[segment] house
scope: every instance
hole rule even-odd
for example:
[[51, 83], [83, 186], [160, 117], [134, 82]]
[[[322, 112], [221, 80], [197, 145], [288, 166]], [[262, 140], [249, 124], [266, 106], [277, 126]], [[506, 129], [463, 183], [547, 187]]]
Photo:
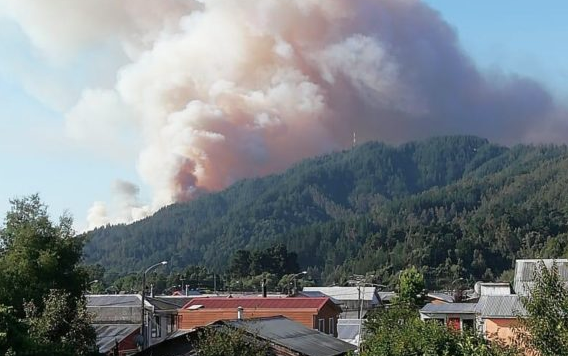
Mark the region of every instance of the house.
[[436, 321], [453, 328], [456, 330], [463, 330], [468, 328], [473, 330], [475, 328], [476, 316], [476, 303], [442, 303], [438, 304], [430, 303], [424, 306], [420, 311], [420, 316], [423, 321]]
[[527, 314], [521, 302], [519, 295], [511, 295], [487, 295], [481, 296], [476, 306], [478, 331], [488, 338], [497, 338], [507, 343], [512, 341], [514, 334], [514, 329], [518, 324], [518, 317]]
[[[93, 326], [97, 334], [97, 346], [102, 354], [112, 354], [117, 350], [120, 355], [129, 355], [138, 351], [138, 347], [141, 342], [140, 337], [141, 317], [141, 296], [137, 294], [121, 294], [117, 295], [87, 295], [87, 311], [93, 315]], [[178, 329], [177, 305], [172, 303], [149, 297], [145, 299], [145, 306], [147, 345], [154, 345], [164, 340]]]
[[319, 292], [334, 299], [339, 302], [343, 311], [342, 318], [358, 318], [363, 317], [359, 314], [361, 307], [361, 302], [363, 311], [367, 311], [374, 308], [380, 304], [380, 299], [376, 287], [365, 286], [357, 287], [345, 287], [338, 286], [334, 287], [305, 287], [302, 292]]
[[217, 320], [226, 319], [231, 320], [237, 317], [238, 308], [242, 308], [242, 314], [245, 319], [251, 318], [268, 317], [282, 315], [311, 329], [316, 329], [322, 332], [337, 336], [337, 321], [342, 310], [328, 297], [311, 298], [307, 297], [289, 297], [285, 298], [253, 297], [231, 298], [215, 297], [194, 299], [185, 305], [179, 312], [181, 329], [189, 329], [207, 325]]
[[342, 356], [356, 349], [355, 346], [337, 339], [329, 335], [307, 327], [282, 316], [266, 317], [246, 319], [223, 320], [217, 321], [209, 325], [168, 340], [140, 352], [135, 356], [195, 356], [199, 330], [214, 329], [224, 332], [228, 328], [242, 331], [245, 335], [262, 343], [266, 343], [271, 354], [275, 356]]

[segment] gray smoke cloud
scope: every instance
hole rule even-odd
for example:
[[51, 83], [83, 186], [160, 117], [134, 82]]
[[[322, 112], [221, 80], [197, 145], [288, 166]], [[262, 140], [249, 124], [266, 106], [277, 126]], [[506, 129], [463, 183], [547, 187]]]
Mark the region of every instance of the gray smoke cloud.
[[[116, 85], [112, 88], [87, 88], [78, 104], [66, 114], [69, 133], [80, 140], [104, 138], [125, 128], [136, 131], [143, 138], [138, 160], [139, 175], [153, 190], [153, 202], [146, 207], [126, 194], [120, 211], [135, 211], [110, 219], [105, 204], [97, 203], [90, 212], [91, 227], [104, 222], [133, 221], [173, 202], [191, 199], [198, 189], [219, 190], [240, 179], [279, 171], [303, 158], [348, 147], [354, 131], [361, 140], [376, 139], [394, 143], [443, 134], [474, 134], [507, 144], [522, 142], [563, 141], [567, 132], [565, 108], [559, 107], [544, 87], [531, 79], [495, 73], [488, 75], [481, 73], [461, 49], [455, 32], [434, 10], [417, 0], [292, 0], [114, 1], [108, 0], [52, 1], [59, 5], [48, 12], [71, 11], [74, 22], [52, 31], [46, 31], [58, 18], [42, 17], [40, 22], [32, 16], [48, 5], [32, 0], [0, 0], [11, 4], [12, 11], [38, 46], [50, 53], [78, 46], [87, 41], [102, 41], [111, 38], [119, 42], [129, 59], [116, 74]], [[103, 3], [114, 16], [89, 16], [92, 7]], [[152, 6], [151, 11], [141, 11], [142, 6]], [[58, 34], [66, 40], [59, 43]]]

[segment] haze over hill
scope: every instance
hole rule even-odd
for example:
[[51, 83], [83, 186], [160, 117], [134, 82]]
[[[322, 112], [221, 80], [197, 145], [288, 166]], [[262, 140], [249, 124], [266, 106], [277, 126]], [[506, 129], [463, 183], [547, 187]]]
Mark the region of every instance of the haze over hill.
[[332, 279], [339, 274], [358, 273], [375, 270], [387, 280], [403, 267], [410, 265], [423, 266], [430, 280], [441, 283], [455, 275], [489, 279], [510, 268], [514, 259], [521, 257], [550, 256], [559, 257], [565, 254], [567, 245], [568, 199], [567, 187], [568, 151], [565, 146], [518, 146], [506, 148], [476, 137], [455, 136], [410, 143], [396, 147], [374, 142], [364, 144], [353, 149], [303, 161], [282, 174], [241, 181], [221, 192], [203, 196], [191, 202], [175, 204], [162, 209], [153, 216], [131, 225], [102, 228], [93, 231], [85, 251], [88, 263], [100, 263], [110, 271], [121, 273], [138, 270], [156, 261], [168, 260], [172, 269], [182, 268], [189, 264], [203, 264], [219, 272], [225, 269], [233, 251], [243, 248], [254, 249], [280, 242], [297, 253], [302, 267], [313, 267], [324, 279]]
[[[113, 202], [96, 202], [89, 213], [90, 226], [137, 220], [168, 204], [192, 199], [202, 191], [218, 191], [241, 179], [280, 172], [301, 159], [350, 147], [354, 131], [361, 142], [374, 139], [395, 144], [437, 135], [458, 134], [480, 135], [498, 143], [559, 142], [566, 138], [566, 111], [540, 83], [521, 76], [481, 72], [463, 51], [453, 28], [425, 2], [414, 0], [297, 0], [281, 1], [259, 0], [161, 0], [100, 0], [64, 1], [6, 0], [2, 13], [17, 22], [22, 32], [44, 57], [61, 61], [82, 49], [100, 46], [112, 54], [85, 68], [101, 79], [81, 89], [64, 111], [66, 133], [78, 143], [113, 157], [128, 152], [147, 190], [144, 201], [139, 200], [140, 188], [127, 180], [131, 177], [115, 177]], [[51, 102], [56, 95], [50, 84], [42, 88], [35, 79], [29, 83], [44, 101]]]

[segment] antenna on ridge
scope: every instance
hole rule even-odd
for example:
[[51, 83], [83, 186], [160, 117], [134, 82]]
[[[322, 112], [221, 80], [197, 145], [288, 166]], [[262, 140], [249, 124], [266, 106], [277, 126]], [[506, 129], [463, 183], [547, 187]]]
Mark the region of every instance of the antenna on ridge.
[[353, 138], [352, 147], [353, 149], [356, 145], [357, 141], [356, 137], [356, 133], [357, 132], [353, 131]]

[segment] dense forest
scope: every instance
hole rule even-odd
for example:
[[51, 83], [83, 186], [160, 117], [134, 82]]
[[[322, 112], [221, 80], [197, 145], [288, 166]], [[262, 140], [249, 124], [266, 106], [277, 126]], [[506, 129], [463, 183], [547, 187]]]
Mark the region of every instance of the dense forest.
[[371, 142], [349, 150], [303, 161], [282, 174], [241, 181], [221, 192], [208, 194], [190, 202], [171, 205], [160, 210], [154, 216], [130, 225], [109, 226], [91, 231], [85, 250], [87, 263], [104, 265], [108, 273], [119, 275], [137, 271], [157, 261], [167, 260], [172, 271], [180, 270], [189, 265], [200, 264], [218, 273], [225, 271], [236, 250], [254, 250], [282, 243], [295, 254], [302, 269], [309, 269], [311, 276], [322, 283], [338, 282], [350, 274], [372, 272], [384, 283], [393, 283], [398, 271], [412, 265], [422, 269], [429, 287], [444, 287], [457, 278], [492, 280], [506, 278], [516, 258], [564, 257], [568, 247], [568, 149], [562, 145], [502, 147], [476, 137], [452, 136], [394, 146]]

